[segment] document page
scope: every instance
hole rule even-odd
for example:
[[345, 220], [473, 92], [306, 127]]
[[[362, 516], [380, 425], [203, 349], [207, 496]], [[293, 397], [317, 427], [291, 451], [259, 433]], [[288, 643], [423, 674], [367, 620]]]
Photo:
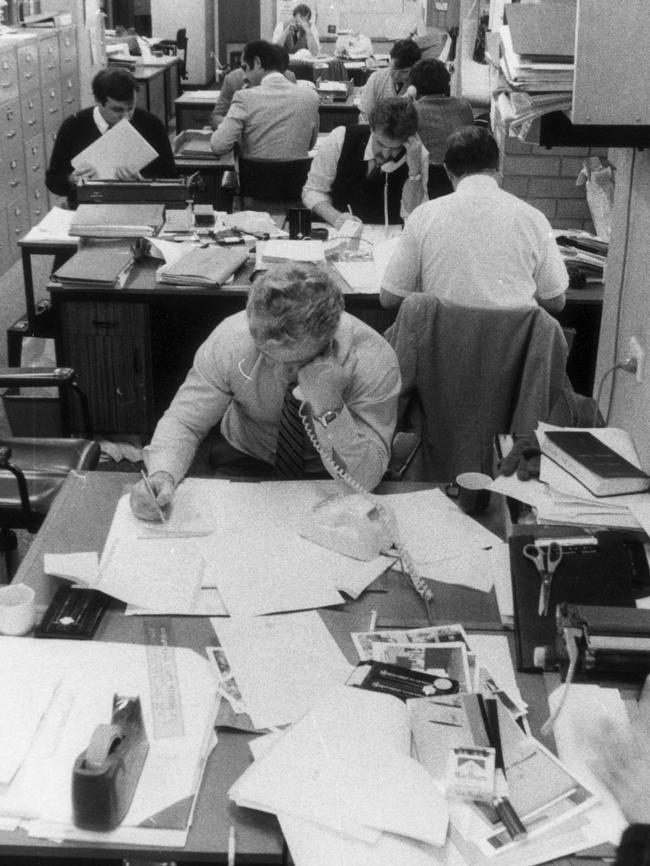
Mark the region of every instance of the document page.
[[352, 669], [317, 613], [309, 611], [279, 616], [232, 620], [212, 619], [212, 625], [221, 645], [224, 649], [251, 718], [256, 728], [266, 728], [296, 721], [306, 712], [325, 689], [344, 682]]
[[107, 179], [115, 178], [118, 167], [136, 173], [158, 157], [157, 152], [126, 118], [116, 124], [71, 160], [74, 169], [92, 168], [98, 178]]

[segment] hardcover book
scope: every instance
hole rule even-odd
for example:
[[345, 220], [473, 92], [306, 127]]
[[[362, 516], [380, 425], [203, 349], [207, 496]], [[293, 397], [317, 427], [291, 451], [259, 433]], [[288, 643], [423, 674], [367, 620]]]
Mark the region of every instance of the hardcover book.
[[547, 431], [541, 451], [579, 481], [595, 496], [608, 496], [642, 492], [650, 488], [650, 476], [606, 445], [590, 432], [578, 430]]

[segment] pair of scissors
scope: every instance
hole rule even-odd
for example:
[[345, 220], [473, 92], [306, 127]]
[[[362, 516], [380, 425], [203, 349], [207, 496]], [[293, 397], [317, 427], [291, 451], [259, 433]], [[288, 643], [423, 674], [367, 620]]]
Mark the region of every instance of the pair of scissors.
[[558, 542], [553, 541], [549, 543], [546, 549], [534, 544], [527, 544], [523, 549], [523, 556], [535, 564], [541, 581], [538, 610], [538, 616], [547, 615], [549, 606], [553, 576], [563, 556], [562, 548]]

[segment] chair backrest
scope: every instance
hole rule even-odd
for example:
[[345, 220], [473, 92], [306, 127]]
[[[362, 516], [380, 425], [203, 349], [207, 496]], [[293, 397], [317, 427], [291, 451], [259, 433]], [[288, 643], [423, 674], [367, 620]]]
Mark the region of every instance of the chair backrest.
[[176, 47], [177, 55], [180, 59], [179, 69], [181, 78], [185, 80], [188, 76], [187, 71], [187, 49], [188, 41], [186, 28], [182, 28], [177, 31], [176, 38]]
[[300, 200], [303, 189], [311, 163], [311, 158], [284, 161], [251, 159], [239, 157], [239, 187], [241, 196], [270, 201], [284, 201], [291, 202]]
[[401, 429], [412, 429], [421, 436], [422, 445], [407, 475], [408, 480], [450, 481], [461, 471], [491, 472], [493, 439], [496, 433], [529, 433], [535, 430], [538, 421], [546, 419], [568, 383], [566, 376], [567, 344], [558, 321], [539, 306], [504, 309], [463, 307], [420, 293], [409, 296], [403, 301], [394, 325], [387, 335], [398, 356], [402, 378]]

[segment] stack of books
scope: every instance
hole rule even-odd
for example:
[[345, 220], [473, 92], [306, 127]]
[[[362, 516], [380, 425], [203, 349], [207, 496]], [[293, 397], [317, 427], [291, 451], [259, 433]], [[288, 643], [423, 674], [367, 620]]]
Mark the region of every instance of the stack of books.
[[604, 268], [606, 264], [609, 245], [607, 241], [584, 231], [564, 230], [560, 233], [556, 233], [556, 240], [566, 264], [576, 264], [585, 275], [587, 282], [602, 282], [604, 278]]
[[70, 235], [82, 237], [110, 238], [129, 237], [150, 237], [160, 230], [164, 222], [164, 204], [160, 203], [137, 204], [133, 203], [117, 204], [105, 204], [80, 204], [75, 214], [70, 229]]

